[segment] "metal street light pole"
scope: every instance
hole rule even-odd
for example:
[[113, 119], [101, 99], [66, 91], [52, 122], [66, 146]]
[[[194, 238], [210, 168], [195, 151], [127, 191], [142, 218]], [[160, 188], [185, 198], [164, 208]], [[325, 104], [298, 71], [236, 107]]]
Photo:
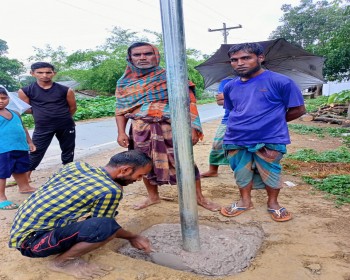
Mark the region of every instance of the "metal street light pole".
[[189, 109], [189, 93], [187, 69], [185, 41], [183, 17], [182, 0], [160, 0], [160, 1], [165, 58], [167, 71], [167, 85], [171, 117], [171, 121], [175, 157], [179, 202], [180, 215], [183, 244], [184, 249], [191, 252], [200, 251], [197, 202], [196, 197], [194, 169], [193, 151], [191, 135], [191, 121]]

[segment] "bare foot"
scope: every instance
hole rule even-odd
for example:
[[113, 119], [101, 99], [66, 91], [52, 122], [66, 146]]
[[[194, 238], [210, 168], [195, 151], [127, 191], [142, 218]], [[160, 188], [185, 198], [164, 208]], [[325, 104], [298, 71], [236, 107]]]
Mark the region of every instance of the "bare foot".
[[154, 200], [148, 197], [146, 199], [139, 203], [134, 205], [133, 208], [133, 209], [138, 210], [145, 208], [151, 205], [160, 203], [161, 202], [160, 198]]
[[208, 210], [215, 212], [220, 210], [221, 208], [221, 206], [216, 203], [213, 202], [204, 198], [197, 198], [197, 204]]
[[209, 170], [205, 172], [200, 174], [201, 179], [202, 178], [215, 177], [219, 176], [217, 175], [219, 174], [215, 171]]
[[108, 274], [113, 268], [109, 267], [104, 267], [100, 265], [89, 263], [84, 260], [80, 258], [74, 258], [76, 259], [71, 259], [64, 262], [60, 263], [54, 260], [49, 263], [48, 266], [51, 270], [73, 276], [79, 279], [93, 279], [96, 277], [102, 277]]
[[21, 188], [19, 189], [19, 193], [24, 194], [29, 194], [33, 193], [38, 189], [31, 187], [27, 188]]

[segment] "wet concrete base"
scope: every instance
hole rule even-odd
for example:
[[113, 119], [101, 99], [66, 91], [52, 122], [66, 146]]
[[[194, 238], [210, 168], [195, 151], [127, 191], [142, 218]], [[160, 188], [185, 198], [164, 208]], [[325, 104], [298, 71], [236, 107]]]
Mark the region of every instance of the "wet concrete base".
[[[193, 253], [183, 250], [182, 245], [183, 244], [180, 224], [158, 224], [149, 228], [140, 234], [149, 237], [155, 252], [163, 253], [166, 258], [163, 262], [170, 262], [168, 267], [176, 268], [176, 264], [172, 266], [172, 259], [170, 254], [174, 255], [174, 262], [178, 262], [179, 258], [188, 269], [182, 269], [198, 274], [210, 276], [226, 276], [236, 274], [245, 270], [250, 264], [256, 255], [264, 240], [264, 233], [262, 229], [256, 226], [244, 226], [232, 225], [232, 228], [216, 228], [205, 225], [199, 225], [201, 251]], [[143, 252], [133, 248], [128, 243], [126, 245], [118, 249], [118, 252], [133, 258], [149, 261], [155, 260], [152, 256]], [[170, 255], [170, 258], [166, 257]]]

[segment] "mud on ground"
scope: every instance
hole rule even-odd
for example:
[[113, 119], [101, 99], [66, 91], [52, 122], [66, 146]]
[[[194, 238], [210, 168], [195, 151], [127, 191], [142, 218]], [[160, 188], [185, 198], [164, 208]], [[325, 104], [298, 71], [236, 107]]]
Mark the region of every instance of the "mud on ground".
[[[280, 203], [293, 213], [294, 219], [285, 223], [273, 222], [266, 210], [266, 193], [262, 190], [253, 191], [253, 201], [255, 208], [233, 218], [228, 218], [216, 213], [210, 212], [202, 208], [198, 208], [199, 224], [214, 227], [236, 228], [249, 225], [257, 226], [264, 231], [265, 239], [262, 246], [248, 268], [244, 271], [233, 276], [213, 278], [175, 270], [132, 258], [116, 253], [125, 242], [116, 240], [86, 256], [87, 260], [108, 264], [116, 268], [110, 274], [103, 278], [107, 280], [195, 280], [204, 279], [251, 280], [261, 279], [278, 280], [282, 279], [295, 280], [311, 279], [322, 280], [350, 280], [350, 209], [349, 205], [336, 208], [334, 201], [325, 198], [325, 194], [304, 183], [299, 176], [307, 170], [308, 166], [304, 166], [297, 172], [283, 175], [283, 181], [290, 181], [298, 185], [294, 187], [285, 187], [280, 193]], [[125, 195], [119, 209], [118, 221], [124, 228], [136, 232], [142, 232], [153, 225], [163, 223], [179, 223], [178, 199], [176, 186], [166, 186], [161, 189], [161, 195], [165, 198], [161, 203], [142, 210], [134, 211], [131, 206], [147, 194], [142, 183], [136, 183], [125, 188]], [[50, 271], [46, 268], [47, 259], [31, 259], [22, 257], [18, 251], [8, 248], [7, 243], [14, 211], [0, 211], [0, 280], [69, 280], [75, 278]], [[203, 192], [207, 197], [225, 206], [239, 199], [239, 194], [229, 167], [220, 167], [220, 177], [202, 180]], [[312, 135], [299, 135], [291, 133], [293, 143], [287, 147], [290, 152], [303, 148], [313, 148], [319, 150], [333, 149], [341, 145], [340, 139], [326, 137], [321, 139]], [[215, 131], [219, 121], [204, 124], [205, 140], [196, 145], [194, 149], [195, 160], [202, 172], [208, 168], [208, 156]], [[98, 166], [106, 164], [111, 155], [122, 149], [114, 149], [83, 159], [93, 165]], [[34, 186], [40, 186], [59, 166], [52, 168], [41, 170], [34, 173]], [[7, 188], [8, 198], [18, 203], [24, 200], [28, 195], [19, 194], [17, 187]]]

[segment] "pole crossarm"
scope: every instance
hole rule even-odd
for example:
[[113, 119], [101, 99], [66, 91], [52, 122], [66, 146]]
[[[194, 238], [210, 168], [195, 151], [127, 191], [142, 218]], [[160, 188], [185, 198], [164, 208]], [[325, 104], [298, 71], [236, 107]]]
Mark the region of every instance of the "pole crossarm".
[[238, 24], [240, 25], [232, 27], [217, 29], [212, 29], [208, 28], [209, 33], [210, 32], [219, 31], [224, 31], [233, 29], [242, 28], [242, 25]]
[[219, 31], [223, 31], [224, 40], [224, 44], [227, 44], [227, 37], [229, 33], [228, 30], [240, 28], [242, 28], [242, 25], [239, 24], [238, 26], [230, 27], [226, 27], [226, 23], [223, 23], [223, 28], [219, 29], [210, 29], [209, 27], [208, 31], [211, 32]]

